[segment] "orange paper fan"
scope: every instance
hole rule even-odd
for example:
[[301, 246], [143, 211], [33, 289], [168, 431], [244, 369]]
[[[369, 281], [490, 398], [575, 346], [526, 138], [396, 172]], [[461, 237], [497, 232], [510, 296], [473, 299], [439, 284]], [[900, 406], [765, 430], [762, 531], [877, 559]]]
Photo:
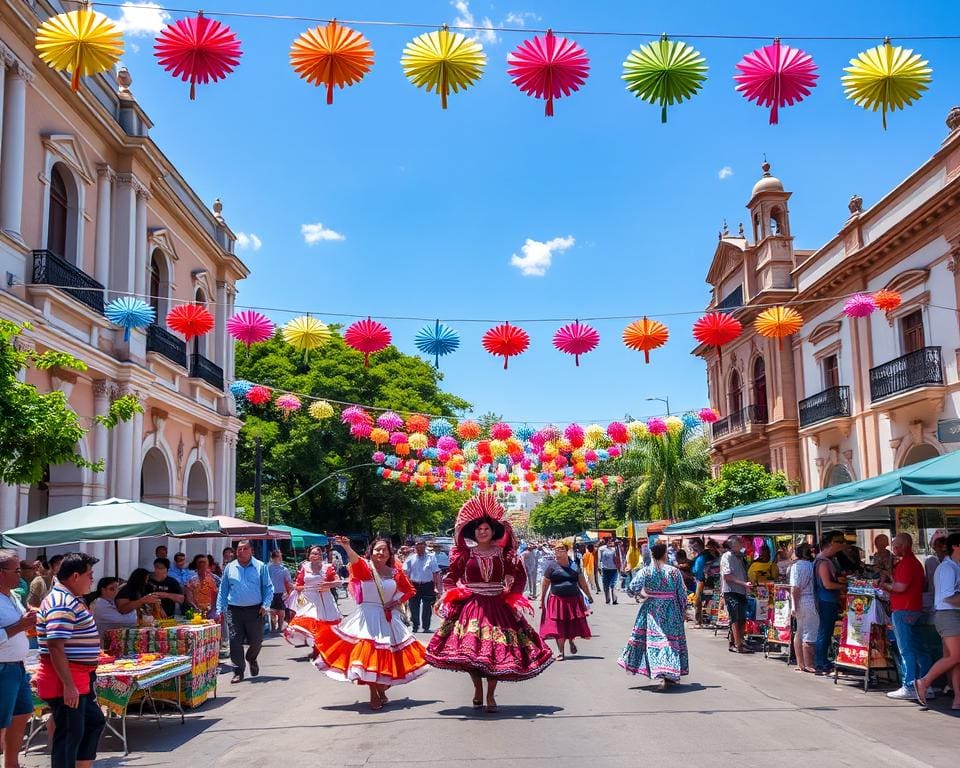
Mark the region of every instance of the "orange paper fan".
[[645, 363], [649, 363], [649, 352], [664, 345], [669, 337], [669, 329], [661, 322], [644, 317], [627, 326], [623, 332], [623, 342], [630, 349], [644, 352]]
[[370, 42], [360, 33], [352, 29], [338, 25], [334, 19], [325, 27], [318, 26], [303, 33], [292, 44], [289, 55], [291, 65], [299, 76], [315, 86], [325, 85], [327, 90], [327, 104], [332, 104], [334, 87], [344, 88], [356, 84], [369, 72], [373, 65], [374, 55]]
[[796, 311], [791, 308], [782, 306], [777, 306], [761, 311], [754, 323], [754, 327], [759, 334], [765, 337], [778, 339], [782, 345], [782, 338], [795, 334], [803, 325], [803, 317]]

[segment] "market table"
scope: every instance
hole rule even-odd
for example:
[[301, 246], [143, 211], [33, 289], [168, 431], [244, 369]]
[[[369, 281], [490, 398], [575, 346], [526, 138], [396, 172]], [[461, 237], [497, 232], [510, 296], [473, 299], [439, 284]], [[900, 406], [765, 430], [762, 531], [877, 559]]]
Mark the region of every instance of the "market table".
[[195, 624], [185, 622], [167, 627], [140, 627], [113, 629], [105, 632], [105, 645], [111, 655], [118, 657], [134, 656], [145, 653], [159, 653], [165, 656], [174, 655], [188, 656], [192, 663], [188, 673], [182, 680], [178, 692], [173, 680], [161, 686], [153, 693], [157, 698], [167, 700], [176, 696], [182, 706], [192, 708], [202, 705], [210, 695], [216, 696], [220, 649], [221, 629], [218, 623]]

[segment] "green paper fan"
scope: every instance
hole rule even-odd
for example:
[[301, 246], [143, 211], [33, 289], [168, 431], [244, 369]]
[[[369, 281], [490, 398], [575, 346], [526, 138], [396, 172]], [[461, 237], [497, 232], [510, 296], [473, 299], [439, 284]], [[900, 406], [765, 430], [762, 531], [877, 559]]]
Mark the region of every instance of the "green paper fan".
[[664, 35], [661, 39], [643, 46], [638, 50], [632, 51], [624, 63], [622, 78], [627, 83], [626, 88], [637, 97], [652, 104], [661, 106], [661, 122], [665, 124], [667, 106], [679, 103], [694, 96], [702, 87], [708, 68], [702, 55], [690, 45], [679, 41], [671, 41]]

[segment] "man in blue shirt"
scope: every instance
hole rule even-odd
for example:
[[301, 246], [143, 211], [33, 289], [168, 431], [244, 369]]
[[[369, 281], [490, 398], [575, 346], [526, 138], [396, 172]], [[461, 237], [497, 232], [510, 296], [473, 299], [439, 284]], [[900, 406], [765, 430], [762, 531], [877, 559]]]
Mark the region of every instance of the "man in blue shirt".
[[[236, 671], [230, 683], [238, 683], [244, 679], [245, 663], [249, 663], [251, 676], [259, 675], [258, 655], [262, 645], [264, 632], [264, 619], [271, 606], [274, 590], [268, 569], [264, 563], [253, 557], [250, 543], [245, 540], [239, 542], [236, 548], [236, 559], [229, 562], [224, 567], [217, 598], [217, 610], [220, 615], [229, 610], [230, 626], [230, 655]], [[250, 646], [244, 655], [244, 645]]]
[[188, 582], [196, 575], [195, 572], [186, 567], [186, 555], [182, 552], [176, 552], [173, 559], [173, 564], [168, 571], [168, 575], [179, 583], [183, 590]]

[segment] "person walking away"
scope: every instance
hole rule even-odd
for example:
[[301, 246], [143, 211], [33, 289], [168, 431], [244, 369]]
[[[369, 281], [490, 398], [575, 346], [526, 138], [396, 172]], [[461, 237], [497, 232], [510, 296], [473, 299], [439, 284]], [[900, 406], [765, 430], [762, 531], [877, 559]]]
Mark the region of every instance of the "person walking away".
[[819, 621], [815, 649], [815, 669], [817, 675], [822, 676], [829, 674], [831, 667], [828, 657], [840, 608], [840, 597], [847, 579], [839, 574], [839, 568], [833, 558], [845, 547], [845, 538], [842, 531], [836, 530], [824, 533], [821, 538], [820, 551], [814, 562], [814, 590], [815, 604]]
[[613, 543], [611, 537], [606, 537], [603, 544], [599, 549], [598, 558], [605, 600], [605, 604], [617, 605], [616, 584], [622, 563], [617, 549]]
[[937, 568], [934, 578], [935, 586], [935, 608], [934, 621], [943, 643], [944, 656], [931, 667], [924, 676], [917, 679], [915, 684], [917, 697], [922, 705], [926, 707], [931, 685], [938, 677], [949, 674], [953, 692], [952, 711], [960, 711], [960, 532], [947, 536], [946, 543], [947, 555]]
[[721, 575], [721, 591], [728, 613], [732, 638], [729, 650], [739, 653], [754, 653], [744, 643], [747, 602], [747, 593], [753, 585], [748, 579], [743, 553], [743, 545], [740, 536], [731, 536], [727, 541], [728, 549], [721, 557], [720, 571]]
[[30, 647], [27, 632], [35, 627], [37, 615], [35, 611], [25, 609], [19, 595], [14, 590], [21, 578], [21, 562], [16, 552], [9, 549], [0, 549], [0, 729], [3, 733], [4, 768], [19, 768], [18, 759], [27, 723], [33, 711], [33, 699], [25, 664]]
[[797, 671], [816, 673], [815, 648], [819, 626], [819, 616], [817, 612], [814, 588], [814, 569], [811, 546], [804, 541], [795, 548], [795, 559], [789, 571], [789, 580], [791, 599], [791, 609], [796, 621], [796, 629], [794, 635], [794, 650], [796, 658]]
[[541, 555], [539, 547], [529, 543], [526, 549], [521, 556], [521, 561], [526, 575], [527, 583], [527, 595], [534, 600], [537, 596], [538, 575], [540, 568]]
[[289, 571], [282, 561], [282, 552], [278, 549], [271, 550], [269, 566], [267, 566], [273, 588], [273, 595], [270, 612], [270, 624], [271, 632], [278, 633], [283, 631], [284, 620], [286, 611], [285, 600], [293, 588], [293, 580]]
[[441, 589], [441, 580], [440, 567], [434, 555], [426, 551], [426, 541], [418, 538], [414, 550], [403, 563], [403, 570], [415, 589], [415, 594], [409, 601], [414, 634], [420, 631], [430, 632], [430, 623], [434, 604]]
[[64, 556], [52, 589], [41, 605], [37, 619], [37, 631], [40, 649], [40, 662], [36, 679], [38, 696], [50, 707], [54, 724], [51, 752], [51, 768], [90, 768], [94, 762], [100, 737], [106, 721], [97, 701], [96, 669], [100, 651], [99, 635], [95, 620], [82, 599], [93, 587], [93, 567], [99, 560], [84, 553], [70, 553]]
[[591, 604], [590, 590], [583, 573], [569, 557], [569, 550], [565, 544], [558, 542], [555, 547], [555, 561], [549, 564], [544, 574], [541, 592], [541, 612], [540, 635], [543, 640], [554, 639], [558, 649], [557, 660], [565, 660], [565, 644], [569, 641], [571, 654], [577, 654], [576, 638], [590, 639], [592, 635], [587, 621], [581, 589]]
[[[217, 610], [220, 615], [229, 614], [230, 658], [236, 670], [230, 683], [240, 683], [245, 677], [245, 662], [249, 664], [251, 676], [259, 675], [258, 657], [263, 641], [264, 618], [272, 605], [273, 587], [266, 565], [253, 557], [251, 544], [245, 540], [238, 543], [236, 550], [236, 559], [228, 562], [224, 568], [217, 599]], [[244, 645], [249, 646], [244, 654]]]
[[681, 677], [690, 673], [684, 623], [687, 595], [680, 572], [667, 562], [667, 546], [661, 542], [651, 546], [651, 565], [642, 567], [631, 580], [630, 591], [646, 598], [640, 606], [631, 635], [617, 663], [631, 675], [640, 674], [653, 680], [660, 679], [660, 691], [679, 682]]
[[[596, 549], [594, 543], [588, 543], [582, 559], [582, 569], [588, 583], [594, 585], [596, 595], [600, 593], [600, 586], [598, 578]], [[588, 595], [590, 590], [587, 590]]]
[[881, 582], [878, 587], [889, 594], [892, 622], [897, 646], [902, 685], [898, 690], [889, 692], [887, 698], [910, 700], [917, 700], [915, 681], [927, 673], [931, 665], [924, 640], [922, 626], [925, 619], [922, 607], [922, 596], [925, 578], [924, 568], [912, 551], [913, 541], [909, 534], [902, 532], [893, 538], [892, 551], [897, 559], [892, 572], [892, 582]]

